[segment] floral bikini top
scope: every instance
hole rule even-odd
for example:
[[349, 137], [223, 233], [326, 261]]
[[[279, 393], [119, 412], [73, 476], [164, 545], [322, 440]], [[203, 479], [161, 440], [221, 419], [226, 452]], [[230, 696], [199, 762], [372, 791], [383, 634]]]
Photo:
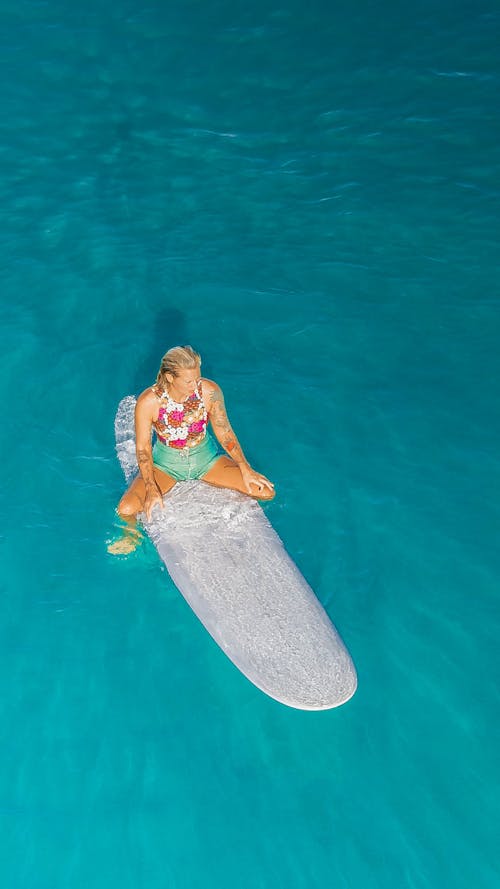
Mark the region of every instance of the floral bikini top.
[[153, 390], [161, 402], [158, 418], [153, 424], [158, 440], [163, 444], [173, 448], [180, 449], [187, 447], [191, 448], [201, 443], [206, 434], [208, 415], [203, 399], [200, 381], [195, 391], [182, 403], [175, 402], [166, 390], [159, 395], [155, 386]]

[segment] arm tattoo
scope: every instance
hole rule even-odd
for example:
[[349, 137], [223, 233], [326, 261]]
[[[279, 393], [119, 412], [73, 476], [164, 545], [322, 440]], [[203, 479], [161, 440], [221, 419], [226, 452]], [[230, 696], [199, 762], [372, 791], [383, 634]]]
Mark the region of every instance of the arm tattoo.
[[235, 462], [239, 464], [247, 462], [240, 445], [232, 428], [229, 422], [225, 408], [223, 396], [221, 390], [218, 388], [211, 393], [210, 398], [209, 417], [216, 437], [225, 450], [227, 451]]
[[140, 473], [146, 487], [148, 487], [155, 484], [151, 451], [147, 449], [137, 449], [137, 460]]

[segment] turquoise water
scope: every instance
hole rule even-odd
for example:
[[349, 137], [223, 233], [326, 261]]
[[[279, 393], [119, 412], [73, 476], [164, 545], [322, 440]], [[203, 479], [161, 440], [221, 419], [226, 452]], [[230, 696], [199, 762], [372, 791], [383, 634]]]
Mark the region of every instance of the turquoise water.
[[[4, 517], [0, 664], [2, 715], [0, 880], [7, 889], [387, 889], [496, 889], [500, 881], [494, 828], [498, 793], [498, 492], [498, 260], [500, 17], [494, 4], [358, 4], [352, 10], [322, 2], [173, 4], [27, 2], [3, 3], [0, 213]], [[105, 543], [117, 533], [113, 508], [124, 486], [114, 454], [113, 419], [118, 399], [150, 384], [166, 347], [189, 341], [203, 353], [204, 373], [222, 384], [232, 422], [252, 463], [274, 480], [279, 495], [265, 510], [336, 624], [358, 666], [359, 692], [344, 708], [324, 713], [299, 713], [272, 702], [247, 682], [216, 647], [176, 591], [148, 543], [127, 559], [108, 556]]]

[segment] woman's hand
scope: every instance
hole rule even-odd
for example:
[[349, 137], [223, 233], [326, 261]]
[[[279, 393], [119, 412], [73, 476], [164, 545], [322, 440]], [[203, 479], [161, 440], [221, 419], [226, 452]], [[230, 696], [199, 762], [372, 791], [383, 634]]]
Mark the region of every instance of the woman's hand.
[[154, 484], [146, 487], [146, 490], [143, 509], [146, 516], [147, 521], [150, 521], [154, 508], [159, 504], [161, 510], [164, 507], [163, 500], [161, 492], [157, 484], [155, 482]]
[[274, 494], [274, 484], [262, 474], [256, 472], [247, 464], [240, 464], [239, 468], [241, 472], [244, 484], [248, 494], [255, 496], [268, 490]]

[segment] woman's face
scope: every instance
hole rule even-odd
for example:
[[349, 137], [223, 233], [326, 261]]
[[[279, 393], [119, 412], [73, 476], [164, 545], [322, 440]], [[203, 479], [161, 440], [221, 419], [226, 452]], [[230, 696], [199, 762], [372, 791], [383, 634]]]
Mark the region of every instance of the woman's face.
[[[181, 369], [178, 371], [176, 376], [169, 379], [169, 384], [181, 401], [189, 397], [195, 391], [200, 379], [200, 365], [190, 369]], [[167, 380], [170, 376], [168, 374]]]

